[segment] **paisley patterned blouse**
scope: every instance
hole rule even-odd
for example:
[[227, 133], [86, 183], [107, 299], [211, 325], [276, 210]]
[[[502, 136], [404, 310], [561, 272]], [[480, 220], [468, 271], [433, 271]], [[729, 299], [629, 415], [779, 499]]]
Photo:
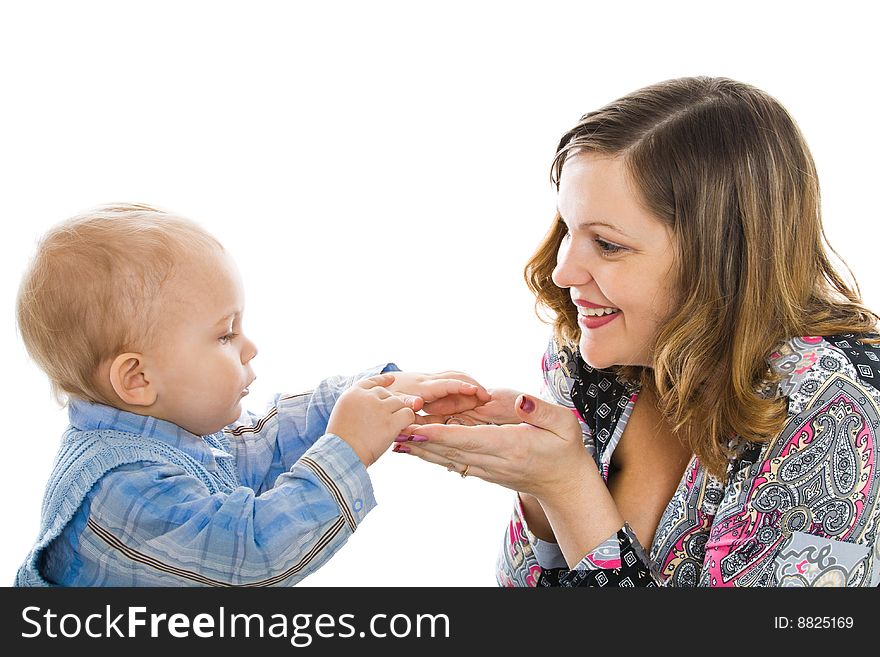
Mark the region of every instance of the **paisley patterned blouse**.
[[[880, 516], [878, 459], [880, 447], [880, 344], [862, 343], [855, 334], [793, 338], [776, 348], [768, 358], [769, 365], [785, 376], [775, 392], [788, 398], [789, 420], [782, 432], [767, 444], [742, 441], [723, 481], [708, 474], [694, 455], [663, 515], [646, 551], [628, 524], [584, 557], [574, 569], [568, 570], [557, 546], [537, 539], [527, 528], [519, 503], [514, 510], [499, 558], [497, 577], [499, 584], [511, 586], [877, 586], [880, 581], [880, 544], [877, 533]], [[584, 442], [607, 482], [611, 459], [638, 396], [638, 387], [622, 383], [612, 373], [588, 367], [576, 352], [552, 342], [542, 362], [548, 400], [570, 407], [582, 424]]]

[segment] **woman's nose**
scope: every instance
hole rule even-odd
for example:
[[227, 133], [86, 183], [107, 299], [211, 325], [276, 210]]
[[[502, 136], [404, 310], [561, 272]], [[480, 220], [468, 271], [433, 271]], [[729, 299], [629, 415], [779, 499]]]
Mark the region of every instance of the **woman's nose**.
[[570, 238], [561, 244], [557, 256], [557, 263], [552, 273], [551, 278], [556, 287], [567, 288], [581, 286], [592, 280], [583, 254], [573, 247]]

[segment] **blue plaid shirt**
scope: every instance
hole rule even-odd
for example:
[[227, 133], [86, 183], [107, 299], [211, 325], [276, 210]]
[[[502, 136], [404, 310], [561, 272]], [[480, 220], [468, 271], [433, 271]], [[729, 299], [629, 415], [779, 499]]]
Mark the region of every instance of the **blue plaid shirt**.
[[314, 391], [296, 395], [278, 395], [265, 415], [244, 414], [239, 421], [213, 436], [198, 437], [169, 422], [126, 412], [107, 406], [71, 400], [69, 433], [102, 430], [134, 434], [163, 443], [201, 464], [198, 477], [171, 463], [140, 461], [116, 467], [99, 478], [60, 535], [43, 551], [39, 571], [48, 582], [71, 586], [292, 585], [322, 566], [344, 543], [375, 504], [371, 483], [365, 468], [348, 444], [336, 435], [324, 433], [330, 413], [338, 397], [358, 379], [398, 368], [391, 363], [350, 378], [334, 377], [323, 381]]

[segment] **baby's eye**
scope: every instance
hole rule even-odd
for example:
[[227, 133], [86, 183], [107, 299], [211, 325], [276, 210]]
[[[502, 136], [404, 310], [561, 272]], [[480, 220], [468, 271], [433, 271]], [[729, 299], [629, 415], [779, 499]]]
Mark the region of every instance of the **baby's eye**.
[[624, 250], [624, 247], [606, 241], [598, 237], [594, 239], [597, 245], [598, 245], [602, 255], [612, 255]]
[[219, 338], [220, 343], [225, 345], [226, 344], [227, 344], [239, 334], [235, 333], [227, 333]]

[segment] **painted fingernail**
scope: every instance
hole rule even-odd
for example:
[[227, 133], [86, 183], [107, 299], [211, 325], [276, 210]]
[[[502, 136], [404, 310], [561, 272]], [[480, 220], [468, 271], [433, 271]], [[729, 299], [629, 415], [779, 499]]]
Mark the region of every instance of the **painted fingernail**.
[[410, 440], [411, 436], [404, 434], [400, 434], [395, 438], [395, 442], [399, 443], [404, 442]]
[[524, 396], [520, 404], [520, 408], [526, 413], [532, 413], [535, 409], [535, 402], [528, 397]]
[[424, 442], [430, 440], [427, 436], [415, 434], [411, 436], [411, 440], [414, 442]]
[[409, 447], [405, 445], [398, 443], [393, 446], [392, 451], [400, 453], [408, 453], [411, 451]]

